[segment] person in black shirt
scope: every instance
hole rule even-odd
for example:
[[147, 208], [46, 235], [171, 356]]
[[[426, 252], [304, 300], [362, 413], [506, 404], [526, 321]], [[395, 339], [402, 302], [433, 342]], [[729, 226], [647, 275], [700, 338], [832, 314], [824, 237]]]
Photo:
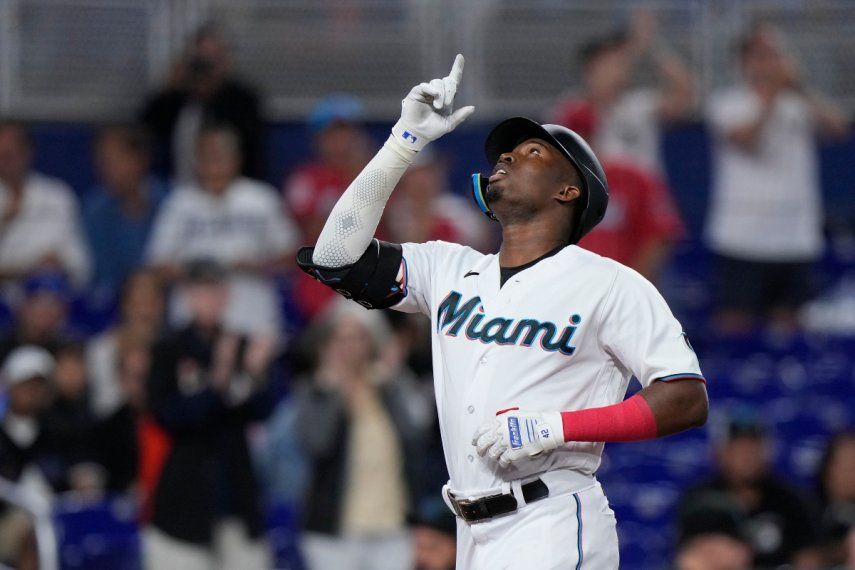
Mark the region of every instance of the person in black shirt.
[[[26, 491], [45, 500], [51, 500], [53, 491], [50, 479], [51, 469], [49, 457], [55, 446], [50, 433], [43, 429], [41, 417], [50, 402], [49, 380], [54, 368], [54, 360], [46, 350], [35, 346], [22, 346], [12, 351], [2, 363], [0, 374], [0, 384], [7, 398], [7, 407], [0, 422], [0, 479], [7, 483], [15, 484], [21, 492]], [[37, 568], [33, 530], [29, 514], [0, 500], [0, 566], [10, 564], [20, 568]]]
[[196, 33], [186, 56], [175, 65], [169, 85], [146, 102], [140, 116], [141, 122], [157, 137], [161, 151], [166, 151], [170, 174], [180, 183], [192, 179], [194, 171], [195, 140], [203, 125], [227, 125], [236, 130], [239, 136], [243, 159], [242, 174], [258, 179], [263, 175], [262, 146], [263, 126], [258, 95], [255, 90], [232, 76], [230, 50], [221, 30], [216, 26], [210, 24], [200, 28]]
[[811, 510], [795, 490], [775, 476], [771, 471], [769, 442], [763, 426], [754, 419], [735, 419], [728, 424], [727, 434], [716, 454], [718, 472], [708, 481], [688, 491], [681, 500], [679, 511], [681, 531], [688, 523], [688, 512], [696, 517], [704, 505], [718, 505], [734, 504], [743, 511], [747, 539], [755, 554], [755, 568], [768, 568], [794, 562], [799, 554], [813, 547], [815, 542], [814, 523]]
[[147, 401], [155, 419], [172, 438], [172, 446], [154, 493], [152, 523], [146, 534], [147, 567], [161, 570], [199, 568], [270, 568], [267, 549], [262, 537], [263, 531], [262, 498], [251, 460], [246, 431], [250, 423], [266, 418], [274, 404], [267, 376], [274, 346], [271, 339], [243, 337], [224, 329], [221, 321], [229, 297], [223, 268], [212, 261], [199, 261], [188, 265], [182, 290], [192, 321], [156, 343], [152, 352]]

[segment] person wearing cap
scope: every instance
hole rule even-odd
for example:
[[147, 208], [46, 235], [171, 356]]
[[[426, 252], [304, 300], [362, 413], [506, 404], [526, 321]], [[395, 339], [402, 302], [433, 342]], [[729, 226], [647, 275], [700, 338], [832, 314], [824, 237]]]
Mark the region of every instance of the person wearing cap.
[[73, 190], [61, 180], [48, 177], [32, 169], [33, 144], [25, 125], [14, 121], [0, 120], [0, 286], [25, 278], [32, 273], [44, 270], [62, 271], [77, 288], [87, 284], [91, 269], [90, 256], [79, 218], [79, 209]]
[[73, 343], [59, 348], [56, 358], [40, 346], [26, 345], [14, 349], [7, 357], [2, 369], [3, 381], [8, 394], [9, 408], [0, 425], [0, 455], [1, 461], [0, 476], [15, 481], [27, 478], [35, 473], [39, 488], [58, 493], [69, 491], [96, 491], [100, 489], [101, 469], [93, 460], [90, 418], [85, 397], [86, 381], [82, 347]]
[[[297, 235], [296, 227], [284, 212], [275, 189], [264, 183], [240, 175], [241, 153], [237, 132], [225, 125], [203, 127], [197, 140], [196, 178], [194, 182], [177, 188], [169, 197], [159, 212], [147, 249], [148, 263], [169, 283], [180, 279], [183, 266], [190, 261], [206, 258], [215, 260], [227, 269], [230, 292], [226, 318], [229, 325], [246, 333], [280, 334], [281, 324], [279, 299], [274, 278], [289, 266]], [[186, 319], [186, 309], [173, 297], [171, 311], [174, 323]]]
[[362, 123], [364, 111], [362, 102], [350, 95], [339, 94], [326, 97], [317, 103], [307, 120], [308, 133], [311, 138], [314, 157], [309, 161], [296, 167], [294, 171], [283, 184], [283, 194], [286, 205], [299, 225], [303, 241], [316, 239], [327, 216], [338, 198], [371, 158], [371, 150], [374, 145]]
[[[687, 491], [680, 502], [680, 512], [694, 512], [716, 500], [737, 506], [746, 516], [747, 539], [755, 554], [755, 564], [759, 567], [776, 567], [782, 564], [793, 563], [800, 554], [813, 546], [815, 539], [815, 517], [805, 500], [792, 488], [773, 473], [771, 465], [771, 442], [764, 426], [751, 412], [729, 419], [723, 438], [715, 449], [716, 472], [710, 479]], [[688, 525], [683, 520], [681, 526]]]
[[70, 308], [71, 296], [70, 286], [63, 274], [55, 272], [40, 272], [32, 275], [23, 282], [23, 298], [15, 309], [14, 322], [11, 328], [0, 336], [0, 362], [15, 348], [24, 345], [34, 345], [44, 348], [53, 353], [59, 345], [71, 335], [67, 329], [67, 316]]
[[[326, 218], [337, 200], [370, 159], [374, 144], [363, 125], [364, 105], [357, 98], [344, 94], [335, 94], [327, 97], [318, 102], [307, 119], [307, 130], [312, 142], [313, 157], [308, 161], [297, 166], [283, 183], [283, 198], [288, 211], [298, 225], [300, 234], [299, 243], [308, 243], [317, 239]], [[331, 292], [303, 274], [293, 275], [293, 294], [297, 305], [305, 318], [319, 315], [333, 298]]]
[[[45, 451], [51, 448], [50, 435], [42, 429], [41, 416], [49, 405], [50, 397], [48, 382], [54, 367], [53, 357], [44, 349], [33, 346], [23, 346], [14, 350], [3, 361], [0, 370], [0, 385], [7, 398], [7, 409], [0, 423], [0, 478], [17, 484], [23, 489], [49, 499], [53, 493], [52, 485], [40, 467]], [[0, 563], [18, 565], [23, 559], [32, 558], [30, 539], [31, 527], [28, 516], [23, 512], [0, 503]]]
[[247, 429], [270, 413], [274, 402], [268, 379], [274, 346], [271, 337], [246, 336], [227, 329], [226, 314], [230, 292], [225, 268], [213, 260], [199, 260], [187, 266], [179, 288], [189, 310], [190, 321], [186, 326], [172, 331], [154, 345], [147, 393], [148, 405], [155, 419], [171, 438], [172, 444], [154, 491], [151, 524], [145, 532], [146, 568], [188, 570], [218, 568], [270, 568], [264, 535], [263, 515], [260, 490], [250, 457]]
[[0, 476], [9, 480], [16, 481], [20, 478], [25, 468], [33, 459], [41, 433], [39, 419], [50, 403], [49, 380], [53, 372], [55, 364], [54, 359], [49, 352], [39, 347], [28, 345], [14, 349], [3, 361], [2, 374], [2, 384], [8, 400], [8, 409], [0, 425], [0, 457], [3, 461], [0, 465]]

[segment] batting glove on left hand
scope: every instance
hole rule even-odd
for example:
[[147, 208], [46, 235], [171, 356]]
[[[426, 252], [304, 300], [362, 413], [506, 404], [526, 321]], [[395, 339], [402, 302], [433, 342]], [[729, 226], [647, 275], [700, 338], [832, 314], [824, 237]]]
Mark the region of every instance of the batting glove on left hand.
[[563, 424], [560, 412], [527, 412], [514, 409], [498, 413], [497, 417], [486, 421], [474, 434], [472, 442], [480, 456], [488, 455], [503, 467], [508, 467], [511, 463], [548, 453], [565, 443], [563, 437]]

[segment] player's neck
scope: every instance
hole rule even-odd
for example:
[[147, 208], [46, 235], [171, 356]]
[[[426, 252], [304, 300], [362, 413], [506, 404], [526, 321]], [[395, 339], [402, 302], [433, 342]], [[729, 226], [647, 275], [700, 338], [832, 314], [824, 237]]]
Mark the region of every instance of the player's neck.
[[499, 254], [499, 263], [501, 267], [515, 267], [526, 264], [561, 246], [566, 245], [566, 241], [556, 237], [554, 230], [539, 224], [511, 224], [503, 227], [503, 239]]

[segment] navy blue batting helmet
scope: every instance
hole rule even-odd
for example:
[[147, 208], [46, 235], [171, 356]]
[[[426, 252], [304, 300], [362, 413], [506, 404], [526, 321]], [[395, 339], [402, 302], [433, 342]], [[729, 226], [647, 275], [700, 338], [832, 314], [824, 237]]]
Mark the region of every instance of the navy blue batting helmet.
[[[551, 124], [542, 125], [526, 117], [513, 117], [502, 122], [493, 129], [487, 137], [485, 144], [485, 152], [490, 166], [495, 166], [501, 154], [512, 151], [519, 143], [532, 138], [542, 139], [560, 151], [578, 171], [582, 184], [582, 211], [570, 237], [570, 243], [575, 244], [603, 219], [608, 203], [608, 187], [606, 177], [602, 166], [587, 142], [575, 132], [563, 126]], [[477, 173], [472, 175], [473, 194], [478, 207], [491, 219], [496, 220], [485, 198], [489, 178]]]

